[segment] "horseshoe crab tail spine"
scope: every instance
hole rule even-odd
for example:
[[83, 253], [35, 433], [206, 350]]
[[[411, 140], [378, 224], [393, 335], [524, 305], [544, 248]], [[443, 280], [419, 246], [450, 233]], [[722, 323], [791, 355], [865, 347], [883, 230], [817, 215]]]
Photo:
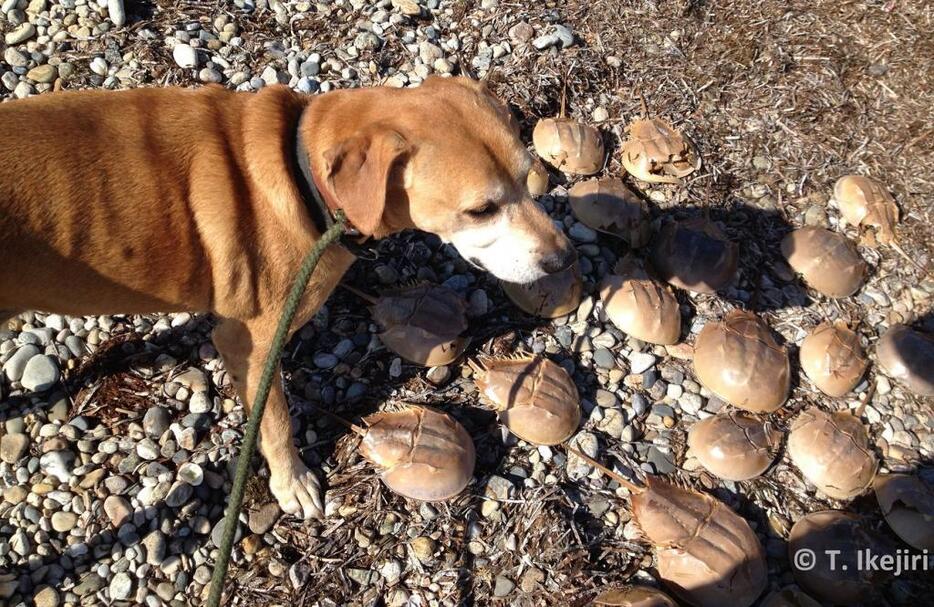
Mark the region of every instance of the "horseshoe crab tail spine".
[[894, 248], [897, 252], [910, 262], [926, 276], [931, 276], [931, 273], [916, 260], [912, 257], [908, 255], [894, 239], [894, 237], [888, 244]]
[[339, 286], [343, 288], [371, 304], [376, 304], [378, 300], [374, 297], [344, 283], [339, 283]]
[[614, 471], [596, 461], [575, 448], [565, 445], [565, 447], [569, 452], [574, 454], [602, 472], [615, 480], [628, 489], [631, 493], [636, 494], [644, 492], [646, 488], [632, 482]]
[[362, 437], [367, 433], [365, 429], [358, 426], [337, 415], [330, 411], [313, 404], [314, 403], [306, 403], [316, 411], [323, 414]]

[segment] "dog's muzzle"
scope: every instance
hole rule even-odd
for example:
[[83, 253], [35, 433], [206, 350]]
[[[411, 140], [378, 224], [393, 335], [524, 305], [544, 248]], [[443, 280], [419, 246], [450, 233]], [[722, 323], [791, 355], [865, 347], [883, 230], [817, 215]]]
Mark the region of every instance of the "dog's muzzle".
[[565, 270], [572, 266], [577, 260], [578, 256], [576, 250], [572, 245], [567, 247], [545, 257], [542, 261], [542, 268], [546, 273], [551, 274], [557, 273]]

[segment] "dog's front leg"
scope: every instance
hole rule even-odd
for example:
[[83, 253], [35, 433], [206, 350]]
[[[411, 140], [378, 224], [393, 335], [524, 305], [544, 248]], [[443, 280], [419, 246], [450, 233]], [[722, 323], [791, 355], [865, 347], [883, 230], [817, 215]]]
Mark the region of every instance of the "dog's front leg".
[[[308, 518], [324, 516], [319, 479], [303, 462], [293, 441], [291, 420], [281, 384], [280, 367], [277, 365], [260, 429], [259, 441], [260, 449], [270, 467], [270, 489], [283, 511]], [[277, 319], [259, 319], [246, 322], [224, 318], [214, 331], [213, 340], [243, 403], [249, 412], [259, 382], [275, 329]]]

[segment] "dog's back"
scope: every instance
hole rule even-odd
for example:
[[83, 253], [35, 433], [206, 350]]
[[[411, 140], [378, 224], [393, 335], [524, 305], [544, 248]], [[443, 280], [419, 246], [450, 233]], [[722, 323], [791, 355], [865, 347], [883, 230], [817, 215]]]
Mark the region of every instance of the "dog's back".
[[205, 147], [237, 145], [236, 113], [240, 107], [239, 96], [216, 86], [195, 91], [180, 89], [144, 89], [122, 92], [86, 92], [46, 95], [0, 105], [0, 238], [0, 310], [43, 309], [72, 314], [165, 311], [205, 308], [211, 296], [210, 268], [198, 228], [199, 217], [192, 211], [193, 163], [217, 162], [218, 166], [200, 166], [200, 183], [205, 184], [205, 174], [216, 173], [224, 188], [246, 188], [238, 179], [237, 153], [204, 153]]

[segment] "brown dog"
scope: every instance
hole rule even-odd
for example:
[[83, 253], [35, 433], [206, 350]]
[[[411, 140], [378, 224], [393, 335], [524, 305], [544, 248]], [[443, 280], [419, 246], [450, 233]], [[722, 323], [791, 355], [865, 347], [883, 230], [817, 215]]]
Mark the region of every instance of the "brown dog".
[[[575, 258], [572, 246], [528, 195], [525, 185], [530, 159], [506, 107], [474, 80], [432, 78], [416, 89], [361, 89], [307, 98], [279, 85], [254, 94], [231, 92], [220, 87], [48, 94], [0, 106], [0, 323], [21, 311], [34, 309], [73, 315], [191, 311], [211, 311], [221, 319], [212, 338], [245, 405], [252, 397], [287, 292], [302, 259], [319, 236], [296, 164], [307, 160], [317, 189], [330, 209], [342, 208], [355, 228], [365, 236], [380, 237], [411, 227], [435, 233], [458, 248], [465, 257], [505, 280], [524, 283], [569, 266]], [[284, 511], [320, 517], [322, 506], [318, 481], [302, 462], [293, 443], [288, 408], [279, 382], [275, 382], [261, 426], [261, 449], [270, 466], [272, 491]], [[304, 325], [327, 298], [355, 257], [344, 248], [332, 245], [316, 268], [292, 329]], [[296, 163], [296, 140], [303, 142], [307, 157]]]

